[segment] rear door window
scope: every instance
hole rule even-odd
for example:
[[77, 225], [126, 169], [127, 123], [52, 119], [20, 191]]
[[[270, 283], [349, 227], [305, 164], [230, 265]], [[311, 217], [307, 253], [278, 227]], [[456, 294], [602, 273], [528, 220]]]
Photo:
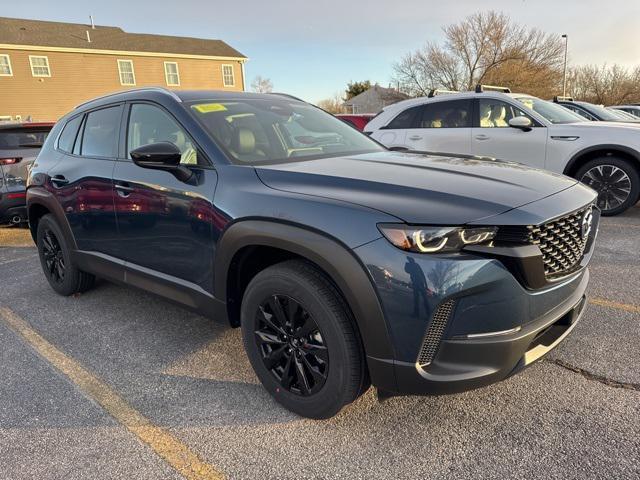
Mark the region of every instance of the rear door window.
[[121, 106], [114, 106], [90, 112], [86, 118], [80, 151], [82, 156], [114, 158], [117, 156], [118, 148], [118, 141], [121, 112]]
[[386, 127], [386, 129], [401, 129], [418, 128], [417, 119], [422, 110], [423, 106], [417, 106], [405, 110], [395, 117]]
[[417, 128], [470, 128], [472, 125], [472, 99], [465, 99], [463, 100], [442, 101], [427, 104], [423, 106], [422, 114]]

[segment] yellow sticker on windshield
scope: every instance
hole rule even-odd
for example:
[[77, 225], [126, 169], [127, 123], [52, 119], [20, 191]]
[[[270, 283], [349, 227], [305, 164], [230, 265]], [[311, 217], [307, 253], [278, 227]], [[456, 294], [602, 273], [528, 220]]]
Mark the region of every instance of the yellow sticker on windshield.
[[223, 104], [217, 103], [211, 103], [207, 104], [202, 104], [194, 105], [191, 107], [201, 113], [209, 113], [213, 112], [226, 111], [227, 109]]

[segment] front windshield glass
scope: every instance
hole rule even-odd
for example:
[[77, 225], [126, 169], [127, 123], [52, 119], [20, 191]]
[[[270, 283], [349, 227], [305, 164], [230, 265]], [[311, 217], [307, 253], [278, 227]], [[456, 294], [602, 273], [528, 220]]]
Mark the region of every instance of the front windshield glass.
[[275, 96], [271, 99], [241, 97], [231, 100], [211, 99], [188, 103], [190, 110], [201, 122], [216, 141], [229, 155], [232, 160], [238, 163], [257, 164], [286, 161], [292, 161], [381, 151], [385, 149], [361, 133], [326, 112], [305, 103]]
[[629, 121], [628, 119], [625, 119], [613, 112], [609, 110], [602, 106], [594, 104], [586, 103], [578, 103], [578, 105], [582, 105], [586, 109], [592, 113], [603, 121], [610, 121], [614, 122]]
[[515, 98], [520, 102], [530, 109], [541, 115], [553, 124], [567, 124], [587, 121], [586, 119], [557, 104], [537, 98], [528, 96]]

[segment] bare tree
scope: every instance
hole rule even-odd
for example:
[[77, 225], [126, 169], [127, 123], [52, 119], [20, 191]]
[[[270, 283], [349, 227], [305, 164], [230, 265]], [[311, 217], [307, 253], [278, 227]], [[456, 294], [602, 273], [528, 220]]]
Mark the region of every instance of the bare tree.
[[326, 111], [333, 114], [340, 113], [345, 113], [346, 111], [343, 101], [342, 92], [336, 92], [332, 97], [325, 99], [319, 101], [317, 106]]
[[253, 80], [251, 83], [251, 87], [252, 91], [259, 93], [271, 93], [273, 90], [273, 85], [272, 81], [268, 78], [264, 78], [258, 75]]
[[571, 70], [568, 80], [568, 92], [577, 99], [594, 103], [608, 105], [640, 102], [640, 66], [630, 70], [618, 65], [609, 66], [605, 65], [600, 66], [594, 65], [585, 65], [577, 67]]
[[531, 29], [514, 23], [503, 13], [491, 11], [471, 15], [459, 23], [443, 27], [445, 39], [442, 43], [428, 43], [423, 48], [405, 55], [394, 67], [395, 78], [409, 94], [423, 95], [433, 88], [446, 88], [452, 90], [469, 90], [479, 83], [494, 83], [532, 91], [537, 86], [536, 92], [555, 89], [560, 76], [563, 59], [563, 45], [559, 36], [547, 34], [535, 28]]

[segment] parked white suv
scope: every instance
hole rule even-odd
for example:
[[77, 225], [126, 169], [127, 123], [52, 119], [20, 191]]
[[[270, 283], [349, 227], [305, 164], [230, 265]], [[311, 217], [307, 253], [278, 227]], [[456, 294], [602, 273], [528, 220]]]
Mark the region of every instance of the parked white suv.
[[598, 204], [604, 215], [615, 215], [634, 205], [640, 196], [640, 124], [591, 122], [558, 105], [529, 95], [509, 93], [508, 88], [493, 92], [480, 86], [473, 92], [437, 95], [407, 100], [388, 106], [365, 126], [365, 132], [388, 147], [416, 151], [464, 154], [489, 157], [518, 162], [572, 176], [591, 186], [599, 193]]

